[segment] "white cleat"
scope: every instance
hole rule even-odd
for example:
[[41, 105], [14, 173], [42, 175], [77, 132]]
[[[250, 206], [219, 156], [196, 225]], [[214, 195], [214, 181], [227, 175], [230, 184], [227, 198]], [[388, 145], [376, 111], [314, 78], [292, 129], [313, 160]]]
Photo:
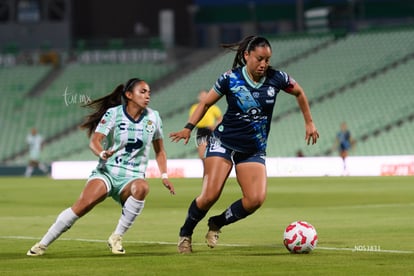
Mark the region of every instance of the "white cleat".
[[108, 238], [108, 246], [113, 254], [124, 254], [126, 253], [122, 245], [122, 237], [121, 235], [113, 234]]
[[48, 247], [44, 245], [39, 243], [36, 243], [27, 253], [26, 255], [29, 256], [39, 256], [43, 255], [47, 248]]
[[179, 253], [185, 254], [192, 253], [192, 241], [191, 237], [185, 236], [180, 236], [177, 248]]
[[222, 232], [220, 230], [210, 219], [208, 223], [209, 229], [205, 237], [206, 243], [208, 247], [213, 248], [217, 245], [217, 242], [219, 238], [219, 234]]

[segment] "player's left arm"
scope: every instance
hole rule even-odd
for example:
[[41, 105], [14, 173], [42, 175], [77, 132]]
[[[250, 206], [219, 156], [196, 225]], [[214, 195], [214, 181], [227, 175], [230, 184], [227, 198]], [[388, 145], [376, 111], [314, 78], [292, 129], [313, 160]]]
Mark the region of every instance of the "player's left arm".
[[223, 118], [223, 116], [221, 110], [218, 106], [214, 106], [216, 107], [215, 110], [216, 111], [215, 114], [215, 124], [213, 129], [215, 129], [216, 126], [220, 124]]
[[292, 79], [290, 85], [284, 90], [288, 93], [295, 96], [299, 107], [303, 115], [305, 123], [305, 132], [306, 130], [305, 139], [309, 145], [312, 139], [312, 144], [316, 144], [318, 137], [319, 139], [319, 134], [315, 125], [312, 117], [308, 100], [303, 88], [295, 81]]
[[170, 193], [174, 195], [175, 194], [175, 190], [173, 185], [168, 178], [167, 171], [167, 155], [164, 147], [163, 140], [164, 139], [157, 139], [152, 141], [154, 151], [155, 153], [155, 159], [157, 163], [159, 170], [160, 171], [163, 184], [170, 192]]

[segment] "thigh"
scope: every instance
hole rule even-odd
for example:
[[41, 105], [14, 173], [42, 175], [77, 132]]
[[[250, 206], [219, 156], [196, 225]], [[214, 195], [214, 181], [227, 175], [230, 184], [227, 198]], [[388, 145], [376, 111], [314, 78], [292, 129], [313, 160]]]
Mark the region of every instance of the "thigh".
[[242, 190], [243, 196], [243, 206], [249, 211], [253, 211], [259, 207], [264, 201], [266, 197], [267, 187], [267, 181], [266, 168], [264, 164], [257, 162], [243, 162], [236, 165], [236, 170], [237, 180]]
[[79, 216], [83, 216], [99, 203], [103, 201], [107, 197], [108, 193], [107, 187], [105, 183], [102, 179], [97, 178], [89, 180], [81, 193], [78, 199], [72, 206], [72, 210]]
[[149, 187], [148, 183], [145, 179], [141, 178], [137, 179], [134, 179], [127, 184], [121, 189], [120, 194], [120, 200], [121, 205], [123, 205], [127, 199], [128, 197], [132, 195], [135, 199], [140, 200], [144, 200], [146, 196], [149, 192]]
[[212, 156], [205, 159], [202, 191], [197, 200], [198, 207], [205, 210], [209, 209], [217, 200], [221, 193], [225, 183], [231, 171], [233, 165], [232, 162], [224, 158], [216, 156]]

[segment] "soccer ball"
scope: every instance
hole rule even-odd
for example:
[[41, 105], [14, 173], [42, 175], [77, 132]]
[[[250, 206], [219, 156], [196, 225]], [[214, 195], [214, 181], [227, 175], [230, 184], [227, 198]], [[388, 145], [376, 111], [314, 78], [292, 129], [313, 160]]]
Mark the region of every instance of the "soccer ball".
[[317, 245], [318, 239], [317, 233], [314, 227], [309, 223], [305, 221], [295, 221], [286, 227], [284, 234], [284, 244], [287, 249], [292, 253], [308, 253], [312, 251]]

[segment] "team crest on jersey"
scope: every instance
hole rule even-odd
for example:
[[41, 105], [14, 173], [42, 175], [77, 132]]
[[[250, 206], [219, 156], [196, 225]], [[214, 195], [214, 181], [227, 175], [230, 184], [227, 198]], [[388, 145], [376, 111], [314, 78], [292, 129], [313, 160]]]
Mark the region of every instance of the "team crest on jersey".
[[269, 87], [267, 91], [268, 96], [270, 97], [274, 97], [275, 95], [275, 91], [274, 87]]
[[154, 124], [150, 119], [147, 123], [146, 127], [145, 125], [145, 130], [149, 133], [153, 133], [155, 130], [155, 126]]

